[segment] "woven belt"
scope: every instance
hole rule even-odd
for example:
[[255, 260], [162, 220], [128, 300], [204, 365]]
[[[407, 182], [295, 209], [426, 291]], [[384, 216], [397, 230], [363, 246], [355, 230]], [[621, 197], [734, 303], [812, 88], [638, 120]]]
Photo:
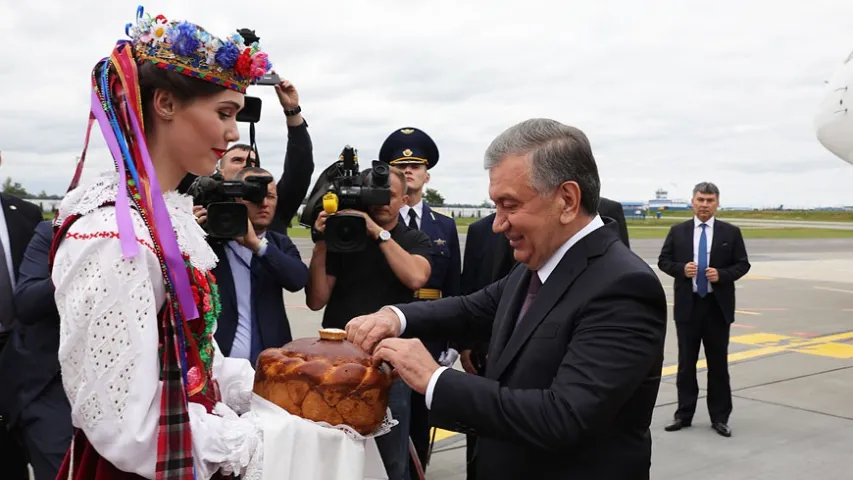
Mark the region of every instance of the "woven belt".
[[442, 298], [442, 291], [438, 289], [421, 288], [414, 292], [414, 298], [419, 299], [438, 299]]

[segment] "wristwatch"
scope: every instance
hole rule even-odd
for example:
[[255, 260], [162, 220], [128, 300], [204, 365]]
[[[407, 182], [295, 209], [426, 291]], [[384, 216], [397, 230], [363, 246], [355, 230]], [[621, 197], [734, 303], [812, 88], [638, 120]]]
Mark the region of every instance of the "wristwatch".
[[253, 253], [258, 254], [261, 250], [265, 249], [264, 248], [268, 243], [268, 241], [266, 237], [265, 237], [261, 239], [258, 245], [258, 249]]
[[298, 105], [296, 108], [292, 109], [284, 109], [284, 112], [286, 116], [293, 116], [298, 114], [302, 112], [301, 106]]
[[391, 235], [389, 231], [385, 230], [381, 230], [379, 234], [378, 239], [378, 243], [382, 243], [387, 241], [391, 239]]

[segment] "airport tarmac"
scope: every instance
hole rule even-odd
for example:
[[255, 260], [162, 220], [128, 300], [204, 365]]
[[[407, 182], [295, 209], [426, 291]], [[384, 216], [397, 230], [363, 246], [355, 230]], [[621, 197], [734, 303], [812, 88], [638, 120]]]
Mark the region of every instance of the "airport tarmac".
[[[792, 479], [850, 480], [850, 464], [845, 459], [853, 449], [853, 299], [853, 239], [804, 239], [788, 240], [748, 239], [746, 243], [752, 266], [750, 273], [738, 282], [736, 323], [732, 326], [729, 357], [734, 409], [730, 419], [732, 438], [721, 437], [711, 429], [705, 405], [701, 398], [691, 428], [676, 432], [664, 432], [663, 427], [671, 420], [676, 404], [677, 343], [671, 318], [667, 335], [663, 378], [652, 423], [653, 449], [651, 478], [657, 480], [715, 480]], [[465, 480], [465, 436], [439, 430], [427, 476], [431, 480]], [[286, 295], [286, 303], [294, 337], [316, 336], [322, 313], [306, 309], [303, 292]], [[631, 249], [654, 266], [662, 240], [633, 240]], [[311, 244], [309, 239], [294, 239], [305, 260], [311, 257]], [[660, 273], [668, 297], [672, 300], [671, 279]], [[699, 385], [705, 386], [704, 360], [699, 360]]]

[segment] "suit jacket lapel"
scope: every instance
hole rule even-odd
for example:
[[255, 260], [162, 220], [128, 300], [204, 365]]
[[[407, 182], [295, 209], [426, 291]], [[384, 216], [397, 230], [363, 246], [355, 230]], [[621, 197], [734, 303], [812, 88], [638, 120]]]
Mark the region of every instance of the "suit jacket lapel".
[[[219, 260], [215, 268], [214, 273], [221, 298], [221, 302], [223, 311], [218, 320], [217, 332], [222, 332], [223, 343], [228, 342], [227, 349], [225, 345], [221, 345], [226, 352], [230, 352], [231, 344], [236, 330], [238, 319], [238, 308], [235, 288], [229, 259], [225, 251], [227, 247], [224, 242], [214, 242], [213, 249]], [[228, 309], [228, 312], [223, 310]]]
[[[489, 372], [489, 376], [496, 379], [500, 377], [535, 330], [582, 272], [586, 269], [588, 253], [587, 241], [591, 236], [598, 237], [595, 232], [571, 247], [540, 289], [535, 300], [517, 326], [513, 329], [519, 309], [510, 310], [504, 317], [502, 328], [508, 329], [511, 333], [504, 349], [499, 354], [493, 371]], [[522, 301], [526, 296], [527, 281], [517, 283], [516, 294]], [[530, 272], [525, 269], [524, 280], [529, 280]], [[598, 238], [594, 241], [603, 242], [602, 238]]]
[[685, 262], [689, 262], [693, 261], [694, 255], [696, 254], [694, 244], [694, 231], [695, 227], [693, 218], [689, 222], [685, 222], [683, 232], [682, 232], [685, 244], [689, 247], [684, 250], [687, 252], [684, 259], [681, 259]]
[[709, 247], [709, 251], [710, 257], [709, 266], [711, 266], [711, 262], [713, 262], [716, 256], [714, 253], [716, 252], [717, 248], [724, 240], [721, 236], [725, 234], [724, 229], [718, 220], [715, 220], [713, 228], [713, 236], [711, 244]]
[[496, 379], [497, 375], [492, 375], [497, 362], [513, 331], [516, 317], [526, 295], [526, 290], [531, 272], [525, 268], [518, 268], [510, 277], [504, 287], [504, 294], [495, 315], [496, 320], [493, 327], [486, 370], [486, 377]]
[[422, 212], [422, 217], [420, 226], [420, 230], [427, 234], [430, 238], [432, 243], [434, 243], [438, 233], [436, 226], [436, 223], [433, 219], [428, 205], [424, 202]]

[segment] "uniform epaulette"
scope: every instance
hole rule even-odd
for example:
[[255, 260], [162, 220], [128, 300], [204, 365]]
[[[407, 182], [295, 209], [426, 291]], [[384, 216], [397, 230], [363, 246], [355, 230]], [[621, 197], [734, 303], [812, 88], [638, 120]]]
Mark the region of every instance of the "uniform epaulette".
[[441, 211], [434, 208], [435, 207], [430, 207], [431, 212], [436, 213], [440, 215], [448, 218], [452, 218], [451, 216]]

